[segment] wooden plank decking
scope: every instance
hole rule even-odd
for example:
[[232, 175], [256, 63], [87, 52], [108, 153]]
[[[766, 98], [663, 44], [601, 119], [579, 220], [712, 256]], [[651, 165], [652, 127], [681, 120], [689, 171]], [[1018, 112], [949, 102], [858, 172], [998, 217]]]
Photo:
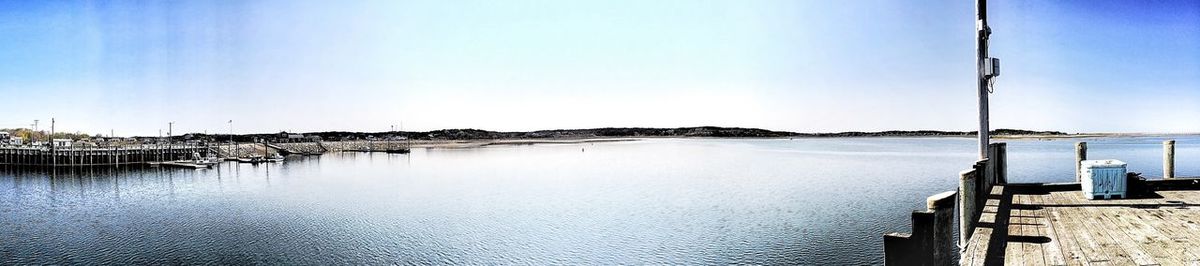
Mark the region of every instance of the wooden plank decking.
[[1116, 200], [1086, 200], [1076, 186], [1011, 185], [994, 187], [988, 198], [970, 243], [961, 255], [963, 265], [1200, 265], [1200, 190], [1160, 190], [1146, 195]]

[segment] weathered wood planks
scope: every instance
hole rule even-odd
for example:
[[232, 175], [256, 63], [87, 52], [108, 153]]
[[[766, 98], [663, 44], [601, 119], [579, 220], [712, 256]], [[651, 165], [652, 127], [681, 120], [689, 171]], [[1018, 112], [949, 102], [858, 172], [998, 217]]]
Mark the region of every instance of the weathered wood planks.
[[998, 186], [1003, 196], [990, 196], [979, 221], [980, 227], [974, 230], [972, 240], [962, 253], [961, 263], [965, 265], [993, 265], [1001, 263], [1005, 265], [1200, 265], [1200, 190], [1157, 191], [1153, 197], [1118, 200], [1089, 200], [1082, 197], [1079, 191], [1040, 191], [1036, 189], [1023, 189], [1011, 185], [1007, 188]]

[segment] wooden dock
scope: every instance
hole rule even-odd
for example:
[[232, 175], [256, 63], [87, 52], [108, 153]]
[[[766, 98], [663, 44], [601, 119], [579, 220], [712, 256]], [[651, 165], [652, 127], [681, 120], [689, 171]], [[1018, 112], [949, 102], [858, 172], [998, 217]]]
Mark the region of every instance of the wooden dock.
[[53, 149], [46, 147], [6, 147], [0, 148], [0, 165], [29, 166], [71, 167], [82, 166], [103, 166], [152, 163], [191, 159], [197, 154], [206, 157], [215, 152], [211, 147], [176, 145], [144, 145], [140, 146], [105, 148], [78, 147], [60, 148]]
[[1012, 184], [995, 186], [989, 194], [978, 223], [960, 261], [964, 265], [1200, 265], [1200, 185], [1200, 179], [1178, 179], [1147, 181], [1152, 188], [1141, 195], [1131, 195], [1129, 199], [1107, 200], [1089, 200], [1084, 198], [1077, 184]]
[[[953, 265], [956, 257], [959, 265], [1200, 265], [1200, 178], [1192, 177], [1182, 178], [1175, 175], [1174, 140], [1163, 141], [1163, 176], [1147, 178], [1138, 173], [1126, 173], [1122, 191], [1128, 192], [1123, 199], [1096, 200], [1084, 198], [1080, 183], [1007, 183], [1007, 146], [1003, 143], [989, 144], [988, 156], [960, 173], [959, 188], [927, 197], [925, 209], [912, 211], [912, 233], [888, 233], [883, 236], [885, 265]], [[1086, 159], [1086, 143], [1081, 142], [1076, 145], [1076, 167]], [[951, 241], [957, 224], [958, 241]], [[945, 218], [955, 214], [958, 222]], [[959, 256], [951, 256], [956, 247]], [[957, 198], [957, 204], [947, 203]]]

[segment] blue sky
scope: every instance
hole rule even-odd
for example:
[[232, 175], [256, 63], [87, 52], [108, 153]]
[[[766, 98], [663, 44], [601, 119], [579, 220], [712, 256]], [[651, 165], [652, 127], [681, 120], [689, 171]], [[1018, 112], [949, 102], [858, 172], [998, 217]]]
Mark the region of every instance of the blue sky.
[[[406, 129], [473, 128], [511, 130], [621, 126], [669, 127], [706, 125], [756, 127], [805, 132], [906, 129], [974, 130], [975, 124], [973, 1], [511, 1], [0, 1], [0, 104], [4, 109], [0, 127], [26, 126], [36, 119], [57, 118], [61, 130], [97, 133], [115, 129], [118, 135], [152, 135], [174, 120], [177, 132], [226, 132], [231, 118], [238, 133], [254, 132], [344, 130], [381, 131], [403, 122]], [[1004, 65], [992, 102], [992, 127], [1092, 132], [1200, 132], [1200, 1], [1032, 1], [991, 2], [992, 52]]]

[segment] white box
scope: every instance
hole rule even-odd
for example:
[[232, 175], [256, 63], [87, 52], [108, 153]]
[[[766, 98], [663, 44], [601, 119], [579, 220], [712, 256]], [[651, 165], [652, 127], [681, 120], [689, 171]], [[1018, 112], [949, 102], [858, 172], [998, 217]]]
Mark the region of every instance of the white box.
[[1110, 199], [1116, 196], [1123, 198], [1127, 197], [1126, 163], [1119, 160], [1086, 160], [1081, 162], [1080, 174], [1082, 179], [1081, 184], [1082, 190], [1085, 198], [1092, 199]]

